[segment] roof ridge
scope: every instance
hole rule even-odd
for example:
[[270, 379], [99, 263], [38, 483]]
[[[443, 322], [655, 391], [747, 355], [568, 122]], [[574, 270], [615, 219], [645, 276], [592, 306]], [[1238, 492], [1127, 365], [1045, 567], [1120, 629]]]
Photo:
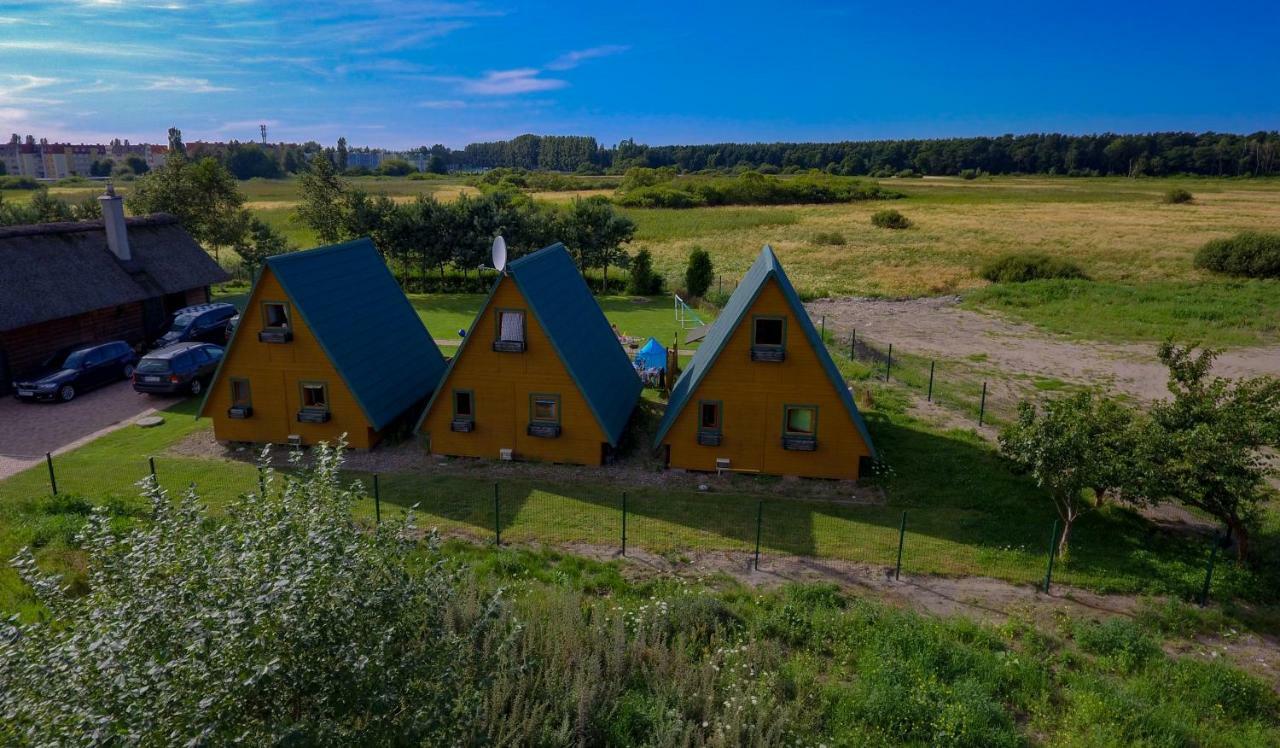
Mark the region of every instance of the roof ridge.
[[[83, 221], [70, 221], [0, 227], [0, 239], [34, 236], [41, 236], [83, 232], [104, 229], [103, 219], [94, 219]], [[176, 217], [167, 213], [158, 213], [142, 216], [126, 217], [126, 227], [143, 227], [155, 225], [167, 225], [179, 222]]]
[[541, 259], [544, 255], [548, 256], [554, 254], [551, 250], [558, 248], [562, 248], [567, 252], [567, 248], [562, 242], [558, 241], [554, 243], [525, 255], [512, 261], [507, 264], [507, 269], [516, 269], [525, 264], [529, 264], [536, 259]]
[[371, 238], [364, 236], [342, 242], [335, 243], [292, 252], [287, 252], [269, 257], [266, 261], [268, 265], [275, 266], [282, 262], [291, 262], [300, 261], [319, 255], [342, 251], [350, 250], [362, 247], [366, 244], [373, 246]]

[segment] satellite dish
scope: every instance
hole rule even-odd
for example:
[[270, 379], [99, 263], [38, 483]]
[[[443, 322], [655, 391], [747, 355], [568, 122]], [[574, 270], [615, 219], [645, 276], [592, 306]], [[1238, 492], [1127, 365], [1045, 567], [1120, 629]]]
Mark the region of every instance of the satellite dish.
[[507, 259], [507, 250], [505, 240], [500, 234], [494, 240], [492, 245], [491, 254], [493, 267], [499, 272], [503, 272]]

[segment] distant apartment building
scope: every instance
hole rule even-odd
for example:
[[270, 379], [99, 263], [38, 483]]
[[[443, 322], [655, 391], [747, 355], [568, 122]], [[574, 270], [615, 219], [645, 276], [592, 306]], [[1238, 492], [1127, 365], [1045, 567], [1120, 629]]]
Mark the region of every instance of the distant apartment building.
[[108, 145], [11, 141], [0, 144], [0, 160], [4, 165], [6, 174], [53, 180], [76, 176], [90, 176], [94, 162], [110, 159], [118, 163], [132, 155], [143, 158], [151, 169], [163, 165], [167, 156], [167, 147], [145, 144], [131, 145], [127, 142]]

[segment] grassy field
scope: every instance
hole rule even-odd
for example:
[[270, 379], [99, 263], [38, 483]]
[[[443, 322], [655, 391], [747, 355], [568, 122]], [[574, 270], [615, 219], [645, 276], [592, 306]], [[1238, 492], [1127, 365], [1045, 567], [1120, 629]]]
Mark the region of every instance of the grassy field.
[[[1192, 268], [1192, 255], [1205, 241], [1246, 229], [1280, 231], [1280, 180], [993, 177], [974, 180], [939, 178], [882, 180], [885, 185], [906, 196], [893, 204], [913, 221], [913, 227], [899, 231], [874, 228], [868, 219], [881, 203], [812, 206], [703, 208], [690, 210], [628, 209], [638, 228], [631, 250], [651, 249], [657, 270], [678, 286], [689, 251], [696, 246], [708, 249], [728, 291], [767, 242], [774, 246], [799, 290], [808, 297], [835, 295], [913, 296], [947, 293], [965, 294], [972, 305], [1007, 313], [1054, 331], [1082, 338], [1151, 341], [1175, 334], [1219, 345], [1241, 345], [1280, 340], [1280, 282], [1230, 283]], [[1080, 263], [1093, 282], [992, 288], [975, 273], [982, 261], [1003, 253], [1024, 250], [1040, 251]], [[242, 185], [254, 212], [303, 248], [317, 243], [312, 232], [291, 218], [297, 197], [297, 180], [252, 180]], [[424, 193], [447, 199], [472, 189], [456, 178], [417, 181], [398, 178], [356, 178], [353, 184], [403, 200]], [[1171, 186], [1185, 187], [1196, 196], [1191, 204], [1165, 205], [1160, 198]], [[52, 189], [70, 197], [82, 197], [97, 186]], [[538, 193], [537, 198], [563, 202], [579, 193]], [[28, 200], [30, 192], [7, 191], [4, 199]]]

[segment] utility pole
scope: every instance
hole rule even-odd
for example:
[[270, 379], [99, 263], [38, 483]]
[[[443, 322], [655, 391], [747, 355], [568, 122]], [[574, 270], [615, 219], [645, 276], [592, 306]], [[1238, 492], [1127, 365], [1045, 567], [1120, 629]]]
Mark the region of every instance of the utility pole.
[[259, 126], [260, 127], [261, 139], [262, 145], [267, 146], [267, 125], [264, 123]]

